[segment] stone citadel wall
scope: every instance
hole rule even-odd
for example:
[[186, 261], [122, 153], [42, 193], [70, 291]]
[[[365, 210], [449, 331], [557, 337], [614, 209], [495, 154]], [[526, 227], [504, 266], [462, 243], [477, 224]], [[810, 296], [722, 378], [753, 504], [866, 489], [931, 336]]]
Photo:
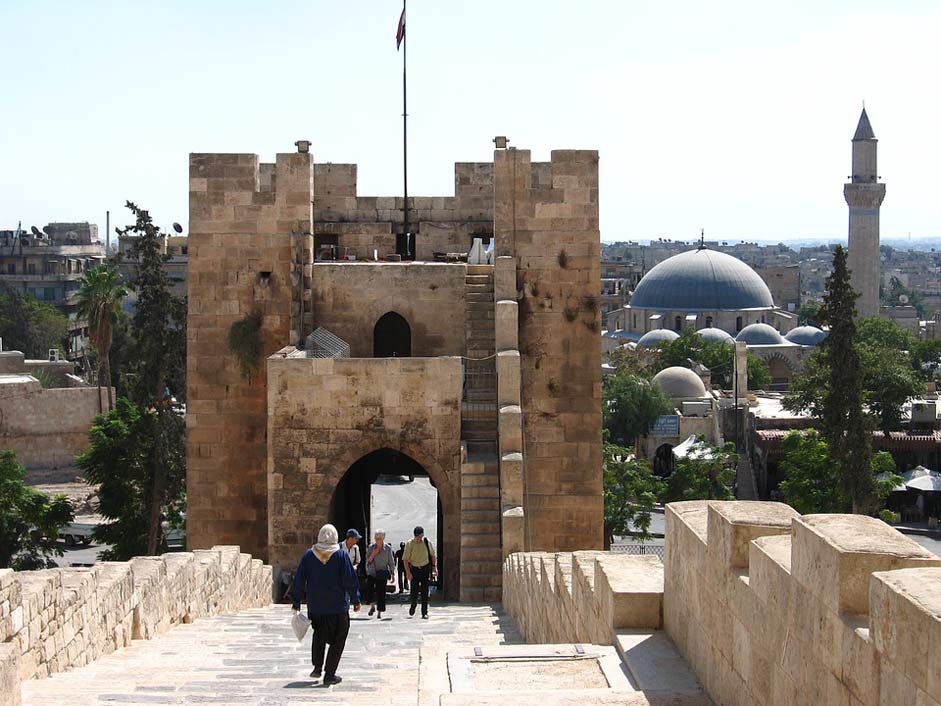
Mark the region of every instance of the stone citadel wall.
[[717, 705], [782, 706], [821, 704], [845, 706], [938, 706], [941, 702], [941, 559], [880, 521], [858, 515], [798, 515], [792, 508], [778, 503], [692, 501], [666, 506], [665, 565], [643, 564], [644, 559], [597, 552], [514, 554], [504, 566], [504, 602], [528, 639], [561, 642], [580, 640], [607, 643], [619, 629], [663, 627]]
[[322, 326], [349, 344], [352, 357], [369, 358], [373, 357], [373, 330], [379, 318], [392, 310], [405, 318], [411, 328], [411, 354], [416, 357], [451, 356], [465, 355], [465, 265], [421, 262], [387, 263], [350, 262], [342, 263], [317, 262], [313, 267], [312, 292], [313, 328]]
[[518, 345], [521, 372], [522, 440], [524, 467], [524, 545], [527, 550], [572, 550], [602, 547], [603, 526], [601, 464], [600, 279], [600, 238], [598, 219], [598, 155], [596, 151], [552, 150], [550, 163], [531, 163], [529, 150], [497, 150], [494, 165], [494, 225], [497, 257], [509, 256], [515, 260], [515, 282], [505, 282], [498, 272], [495, 298], [518, 301]]
[[167, 554], [157, 557], [139, 557], [127, 562], [102, 562], [93, 567], [20, 572], [0, 568], [0, 703], [18, 704], [20, 680], [46, 676], [90, 663], [99, 657], [127, 646], [135, 639], [151, 639], [178, 624], [199, 618], [268, 605], [272, 599], [272, 568], [233, 547], [215, 547], [211, 550]]

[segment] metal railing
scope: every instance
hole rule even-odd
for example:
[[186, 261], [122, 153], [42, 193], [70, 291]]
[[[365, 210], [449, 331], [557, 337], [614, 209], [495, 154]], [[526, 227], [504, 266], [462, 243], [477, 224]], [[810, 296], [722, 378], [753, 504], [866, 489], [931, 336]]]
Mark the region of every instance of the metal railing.
[[619, 543], [612, 544], [610, 548], [612, 552], [633, 555], [653, 555], [658, 557], [662, 562], [664, 558], [664, 546], [644, 543]]
[[497, 408], [495, 356], [482, 359], [463, 358], [462, 421], [483, 420], [493, 418], [495, 422]]

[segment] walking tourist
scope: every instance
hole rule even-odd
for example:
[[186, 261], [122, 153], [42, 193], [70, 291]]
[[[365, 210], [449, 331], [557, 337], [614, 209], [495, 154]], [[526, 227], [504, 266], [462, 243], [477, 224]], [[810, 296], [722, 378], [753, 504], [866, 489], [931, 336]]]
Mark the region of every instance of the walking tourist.
[[419, 593], [421, 598], [422, 619], [428, 619], [428, 590], [429, 582], [436, 570], [436, 557], [434, 549], [430, 542], [424, 536], [424, 529], [420, 526], [416, 526], [413, 533], [414, 537], [405, 547], [403, 557], [407, 579], [410, 583], [410, 604], [409, 615], [414, 616]]
[[354, 572], [358, 574], [361, 563], [361, 551], [358, 543], [362, 536], [355, 528], [349, 528], [346, 533], [346, 537], [341, 549], [347, 553], [354, 568]]
[[367, 549], [366, 571], [367, 579], [372, 585], [369, 616], [373, 615], [374, 611], [378, 612], [377, 618], [381, 619], [383, 613], [386, 609], [386, 595], [387, 585], [391, 577], [394, 566], [394, 555], [391, 548], [385, 541], [385, 530], [377, 529], [374, 534], [375, 541]]
[[400, 542], [400, 546], [399, 550], [395, 552], [394, 556], [396, 561], [398, 588], [398, 593], [400, 594], [409, 588], [408, 582], [406, 578], [406, 572], [403, 558], [405, 546], [405, 542]]
[[[343, 679], [335, 673], [345, 646], [350, 627], [349, 607], [352, 602], [354, 612], [360, 611], [359, 583], [347, 553], [339, 549], [337, 529], [332, 525], [327, 523], [320, 530], [317, 544], [307, 550], [301, 559], [294, 581], [292, 592], [292, 606], [294, 611], [299, 611], [302, 599], [306, 598], [308, 616], [313, 629], [312, 652], [313, 678], [323, 677], [323, 685], [328, 686], [340, 683]], [[326, 645], [330, 648], [324, 662]]]

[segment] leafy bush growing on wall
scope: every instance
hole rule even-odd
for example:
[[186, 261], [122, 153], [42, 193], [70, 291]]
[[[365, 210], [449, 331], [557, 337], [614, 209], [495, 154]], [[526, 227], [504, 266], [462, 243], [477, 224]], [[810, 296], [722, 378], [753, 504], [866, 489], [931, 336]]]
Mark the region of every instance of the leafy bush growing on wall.
[[263, 347], [261, 331], [261, 317], [249, 314], [233, 323], [229, 329], [228, 340], [229, 348], [237, 357], [243, 378], [251, 382], [253, 376], [258, 370]]

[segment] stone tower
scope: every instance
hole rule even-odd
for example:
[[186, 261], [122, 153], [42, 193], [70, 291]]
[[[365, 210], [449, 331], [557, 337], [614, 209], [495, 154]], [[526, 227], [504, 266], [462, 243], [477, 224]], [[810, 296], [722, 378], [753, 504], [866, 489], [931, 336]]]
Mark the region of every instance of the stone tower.
[[867, 317], [879, 315], [880, 254], [879, 247], [879, 210], [885, 195], [885, 184], [878, 183], [877, 166], [877, 142], [864, 107], [852, 143], [852, 173], [850, 183], [844, 184], [844, 195], [849, 208], [848, 265], [851, 272], [852, 286], [860, 296], [856, 304], [858, 317]]

